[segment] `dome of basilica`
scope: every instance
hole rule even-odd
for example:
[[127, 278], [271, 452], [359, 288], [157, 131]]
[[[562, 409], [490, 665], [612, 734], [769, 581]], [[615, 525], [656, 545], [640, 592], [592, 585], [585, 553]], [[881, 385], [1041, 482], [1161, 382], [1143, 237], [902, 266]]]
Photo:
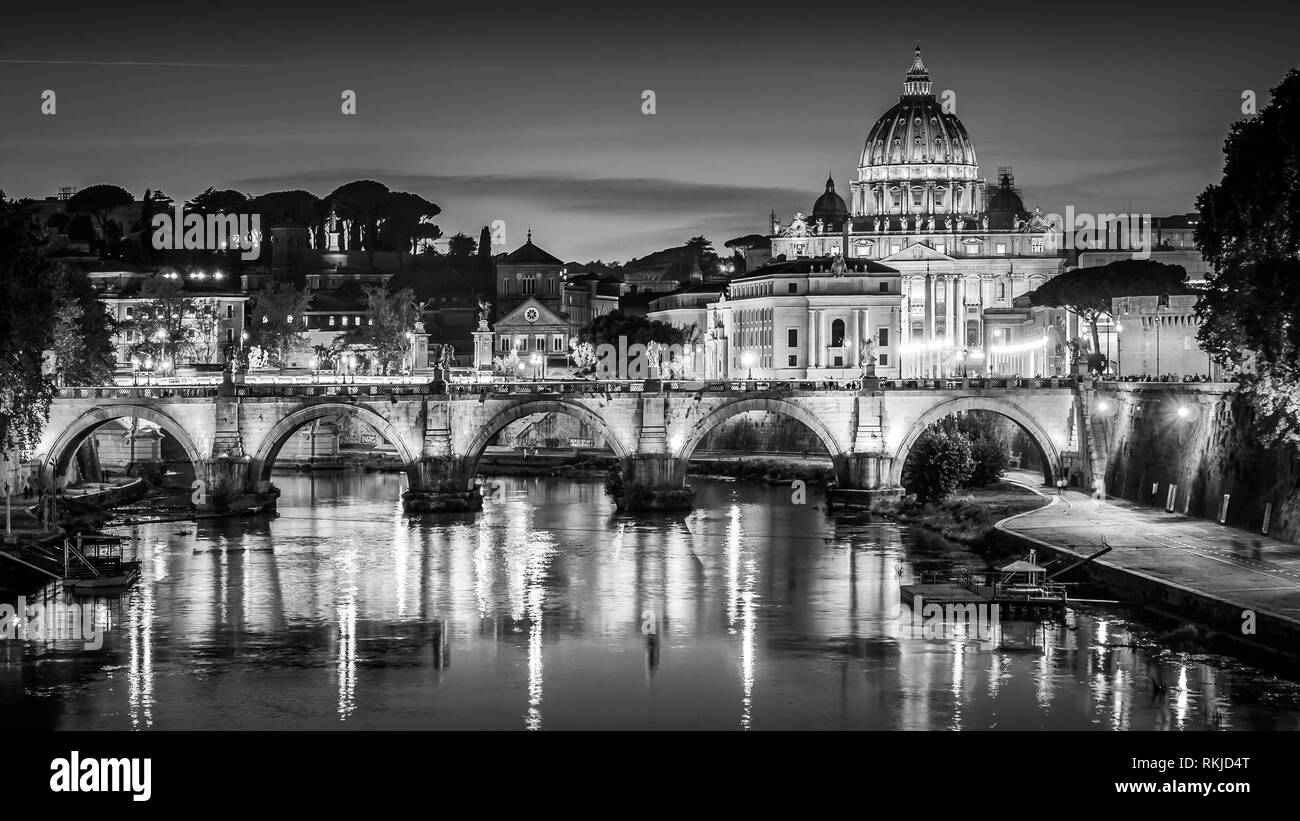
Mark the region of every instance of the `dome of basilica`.
[[975, 152], [968, 133], [956, 114], [944, 113], [942, 103], [932, 94], [932, 84], [918, 47], [904, 83], [904, 92], [899, 101], [879, 118], [868, 134], [861, 159], [861, 167], [897, 164], [938, 163], [976, 166]]
[[983, 182], [978, 179], [978, 165], [974, 148], [967, 130], [955, 114], [944, 111], [944, 103], [935, 98], [929, 73], [917, 46], [912, 64], [906, 75], [899, 101], [880, 116], [869, 131], [861, 156], [857, 178], [854, 183], [853, 211], [855, 215], [914, 213], [938, 214], [951, 213], [974, 214], [982, 205]]

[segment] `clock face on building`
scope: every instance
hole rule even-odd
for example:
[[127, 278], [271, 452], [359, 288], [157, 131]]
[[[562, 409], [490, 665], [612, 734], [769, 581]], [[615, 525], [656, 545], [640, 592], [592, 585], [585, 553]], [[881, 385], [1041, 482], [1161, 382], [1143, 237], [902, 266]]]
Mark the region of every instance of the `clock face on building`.
[[536, 322], [541, 314], [536, 307], [529, 307], [524, 313], [524, 318], [529, 322]]

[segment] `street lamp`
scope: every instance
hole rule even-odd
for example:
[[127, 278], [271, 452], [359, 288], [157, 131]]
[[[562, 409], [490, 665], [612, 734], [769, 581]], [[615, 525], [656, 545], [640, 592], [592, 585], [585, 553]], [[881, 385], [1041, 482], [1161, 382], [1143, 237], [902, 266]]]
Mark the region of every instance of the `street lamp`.
[[530, 357], [530, 363], [532, 364], [534, 371], [535, 378], [542, 378], [541, 367], [542, 359], [540, 353], [534, 352]]
[[756, 357], [753, 351], [747, 350], [742, 354], [741, 361], [742, 366], [748, 369], [748, 374], [747, 379], [752, 380], [752, 368], [755, 363]]

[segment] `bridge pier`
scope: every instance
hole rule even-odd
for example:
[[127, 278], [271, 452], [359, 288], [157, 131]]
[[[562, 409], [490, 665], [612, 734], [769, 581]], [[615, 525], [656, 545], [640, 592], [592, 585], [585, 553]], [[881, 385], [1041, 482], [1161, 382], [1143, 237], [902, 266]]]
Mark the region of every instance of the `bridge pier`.
[[881, 503], [900, 499], [904, 494], [903, 487], [891, 485], [894, 457], [888, 454], [877, 452], [855, 452], [844, 455], [837, 460], [836, 471], [839, 485], [827, 493], [828, 505], [840, 505], [848, 507], [874, 508]]
[[667, 453], [636, 453], [624, 460], [621, 483], [613, 489], [612, 495], [618, 509], [628, 511], [691, 510], [694, 506], [694, 491], [685, 484], [686, 468], [685, 460], [678, 459]]
[[258, 487], [250, 473], [250, 461], [247, 457], [223, 455], [203, 460], [202, 466], [201, 486], [196, 487], [192, 500], [201, 513], [227, 513], [233, 508], [238, 509], [255, 507], [273, 509], [280, 492], [268, 483], [263, 487]]
[[478, 489], [472, 486], [473, 477], [468, 475], [462, 459], [449, 456], [423, 456], [416, 462], [411, 472], [409, 489], [402, 494], [404, 510], [413, 513], [450, 512], [469, 512], [481, 510], [483, 506], [483, 498]]

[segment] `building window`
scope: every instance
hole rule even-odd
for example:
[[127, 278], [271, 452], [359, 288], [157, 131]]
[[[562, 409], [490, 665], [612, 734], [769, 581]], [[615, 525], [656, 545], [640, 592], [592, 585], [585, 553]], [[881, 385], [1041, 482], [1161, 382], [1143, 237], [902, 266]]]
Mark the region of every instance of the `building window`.
[[234, 340], [234, 328], [226, 328], [226, 341], [231, 344]]
[[787, 347], [798, 347], [798, 332], [797, 328], [787, 328]]
[[125, 316], [129, 318], [133, 316], [133, 306], [126, 306], [125, 311]]
[[234, 305], [227, 305], [226, 316], [227, 319], [234, 319]]
[[877, 346], [881, 348], [885, 348], [889, 347], [889, 330], [886, 326], [878, 329], [878, 335]]
[[[371, 317], [368, 321], [368, 325], [373, 326], [374, 322], [373, 317]], [[358, 324], [359, 324], [361, 319], [360, 317], [357, 318]]]
[[545, 351], [545, 337], [542, 335], [536, 335], [534, 341], [536, 351]]
[[1041, 238], [1033, 238], [1031, 241], [1031, 253], [1042, 253], [1044, 249], [1044, 240]]
[[831, 331], [831, 347], [839, 347], [844, 345], [845, 325], [843, 319], [837, 319], [832, 322]]
[[788, 293], [797, 293], [797, 283], [788, 283]]
[[552, 350], [555, 352], [560, 352], [564, 350], [564, 339], [563, 335], [554, 335], [552, 338]]
[[995, 243], [995, 253], [1000, 254], [1005, 254], [1007, 249], [1006, 243]]
[[980, 327], [978, 321], [967, 321], [966, 345], [970, 347], [976, 347], [980, 345]]
[[878, 356], [878, 364], [883, 367], [888, 367], [888, 353], [883, 353]]
[[946, 243], [942, 242], [936, 242], [934, 248], [939, 253], [946, 254]]
[[336, 323], [334, 315], [330, 315], [328, 319], [328, 324], [330, 327], [334, 327]]
[[797, 355], [788, 355], [788, 367], [797, 367]]
[[1006, 297], [1006, 284], [1003, 282], [999, 282], [997, 290], [997, 298], [1000, 300], [1004, 300]]
[[880, 293], [888, 293], [889, 289], [887, 281], [883, 281], [879, 283], [878, 289]]

